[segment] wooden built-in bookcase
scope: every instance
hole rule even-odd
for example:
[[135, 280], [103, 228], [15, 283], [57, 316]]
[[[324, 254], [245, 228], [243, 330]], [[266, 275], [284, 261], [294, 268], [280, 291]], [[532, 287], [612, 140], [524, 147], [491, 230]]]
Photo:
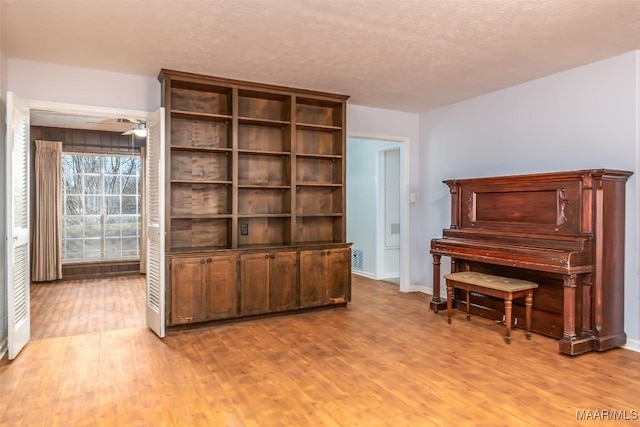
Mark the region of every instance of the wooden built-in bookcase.
[[346, 96], [253, 83], [167, 70], [162, 70], [159, 77], [162, 87], [166, 132], [166, 231], [165, 246], [169, 283], [167, 299], [168, 326], [300, 309], [314, 306], [345, 305], [350, 299], [351, 246], [346, 241], [345, 192]]

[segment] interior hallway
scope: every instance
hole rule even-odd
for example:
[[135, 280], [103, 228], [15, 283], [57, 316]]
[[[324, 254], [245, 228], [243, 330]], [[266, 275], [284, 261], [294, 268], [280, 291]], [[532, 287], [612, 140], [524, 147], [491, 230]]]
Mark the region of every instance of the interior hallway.
[[521, 329], [514, 332], [510, 347], [503, 342], [504, 327], [474, 316], [468, 323], [463, 313], [455, 313], [452, 326], [447, 324], [445, 313], [435, 314], [427, 310], [429, 297], [423, 294], [400, 294], [394, 285], [353, 276], [353, 302], [346, 308], [171, 332], [161, 341], [144, 326], [31, 341], [14, 362], [0, 362], [0, 425], [223, 426], [372, 426], [583, 425], [576, 421], [576, 410], [637, 410], [640, 391], [640, 354], [622, 349], [571, 357], [558, 354], [556, 340], [537, 335], [527, 342]]

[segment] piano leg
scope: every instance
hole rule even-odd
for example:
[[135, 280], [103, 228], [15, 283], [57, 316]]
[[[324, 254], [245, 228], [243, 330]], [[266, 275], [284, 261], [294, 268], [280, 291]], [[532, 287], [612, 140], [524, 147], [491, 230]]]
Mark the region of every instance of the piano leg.
[[430, 309], [437, 313], [438, 311], [447, 307], [447, 303], [441, 299], [440, 295], [441, 275], [440, 268], [440, 264], [441, 256], [433, 254], [433, 295], [432, 299], [430, 303]]
[[594, 349], [593, 336], [589, 335], [577, 337], [576, 332], [576, 274], [571, 274], [563, 276], [564, 286], [564, 310], [564, 329], [563, 336], [559, 343], [559, 351], [569, 355], [577, 355]]

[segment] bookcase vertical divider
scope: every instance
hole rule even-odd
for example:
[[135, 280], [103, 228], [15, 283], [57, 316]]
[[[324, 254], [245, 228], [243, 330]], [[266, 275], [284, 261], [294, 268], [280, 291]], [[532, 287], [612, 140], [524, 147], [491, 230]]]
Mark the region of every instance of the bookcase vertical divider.
[[238, 135], [238, 109], [239, 101], [238, 88], [234, 87], [232, 90], [232, 214], [230, 234], [231, 248], [237, 248], [238, 246], [239, 225], [238, 216], [238, 178], [239, 174]]
[[290, 170], [291, 174], [290, 176], [291, 190], [291, 219], [290, 223], [291, 239], [291, 244], [294, 245], [297, 243], [296, 237], [297, 223], [297, 203], [296, 205], [297, 193], [296, 178], [297, 170], [296, 153], [298, 152], [297, 147], [296, 113], [297, 107], [297, 99], [295, 95], [293, 95], [291, 101], [291, 124], [290, 128], [291, 134], [291, 166]]

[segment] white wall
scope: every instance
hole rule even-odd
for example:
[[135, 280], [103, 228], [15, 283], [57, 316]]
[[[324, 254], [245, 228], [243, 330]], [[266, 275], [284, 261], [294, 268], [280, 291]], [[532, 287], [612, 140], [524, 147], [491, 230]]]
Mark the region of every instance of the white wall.
[[[377, 217], [379, 198], [378, 194], [379, 170], [379, 150], [397, 147], [400, 143], [362, 138], [347, 138], [347, 163], [346, 171], [347, 177], [347, 241], [353, 243], [352, 250], [363, 250], [363, 274], [372, 278], [380, 278], [386, 274], [385, 265], [378, 265], [377, 258], [377, 246], [378, 228]], [[396, 273], [398, 268], [396, 263]]]
[[23, 99], [55, 102], [146, 111], [154, 111], [160, 106], [161, 88], [159, 81], [155, 78], [44, 63], [12, 58], [9, 61], [9, 75], [8, 88], [18, 96]]
[[[419, 198], [428, 201], [420, 207], [419, 213], [425, 228], [417, 232], [425, 242], [441, 235], [441, 230], [449, 226], [449, 196], [447, 187], [440, 182], [444, 179], [594, 168], [608, 168], [628, 170], [635, 172], [627, 184], [626, 215], [625, 298], [625, 329], [632, 343], [639, 343], [638, 240], [638, 96], [638, 60], [636, 51], [625, 54], [452, 105], [420, 115], [420, 143], [419, 161], [421, 165]], [[430, 257], [425, 247], [421, 259], [431, 273]], [[449, 267], [443, 261], [443, 271]]]
[[[347, 127], [349, 134], [361, 136], [407, 138], [409, 142], [405, 148], [409, 161], [409, 192], [417, 193], [420, 186], [419, 180], [419, 170], [421, 166], [419, 156], [420, 149], [419, 138], [419, 115], [415, 114], [348, 104]], [[423, 254], [428, 245], [424, 241], [424, 236], [415, 231], [422, 228], [421, 222], [423, 221], [419, 207], [424, 201], [418, 198], [417, 203], [411, 204], [409, 215], [410, 229], [410, 290], [424, 290], [427, 283], [425, 279], [427, 273], [423, 264]], [[347, 192], [351, 183], [347, 181]]]

